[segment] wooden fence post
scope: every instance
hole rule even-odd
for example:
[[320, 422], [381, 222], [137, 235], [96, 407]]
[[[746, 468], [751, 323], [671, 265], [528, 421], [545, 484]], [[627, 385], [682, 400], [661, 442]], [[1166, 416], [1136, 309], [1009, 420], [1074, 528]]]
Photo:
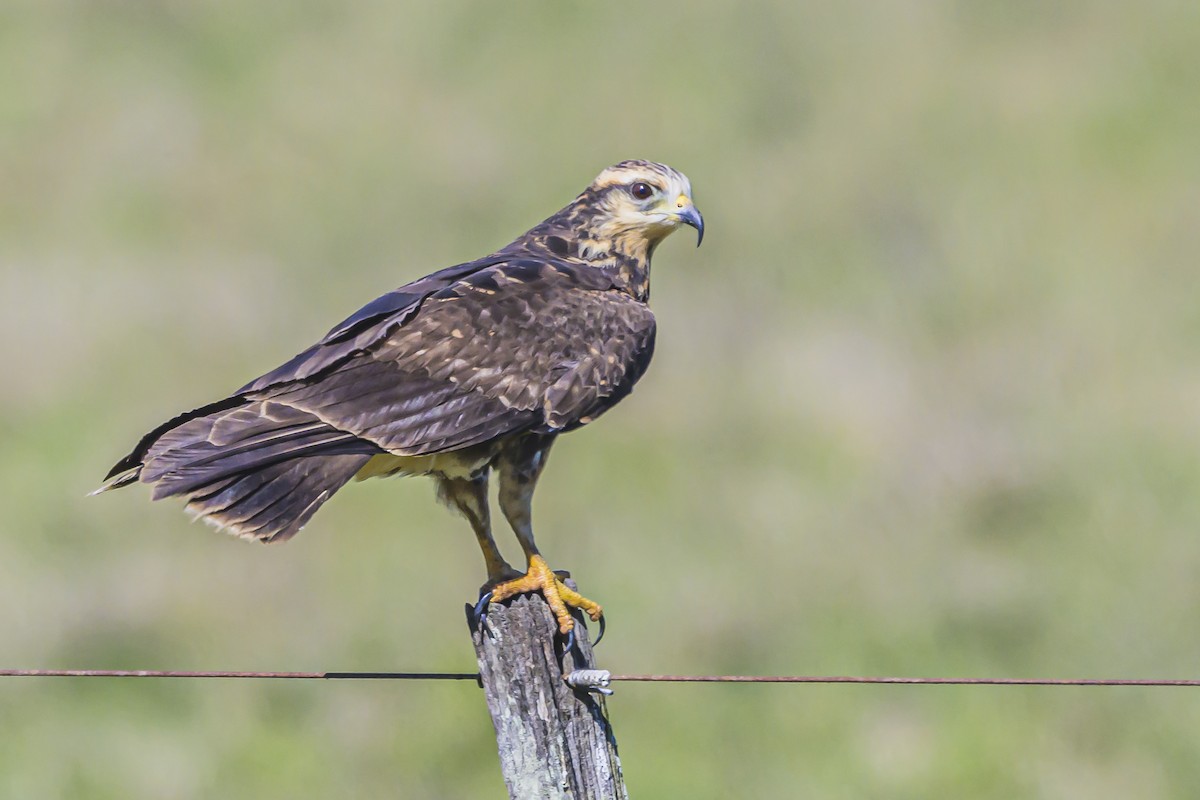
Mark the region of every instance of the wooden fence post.
[[608, 720], [603, 696], [570, 688], [563, 679], [564, 670], [593, 668], [591, 646], [582, 624], [575, 627], [579, 641], [575, 654], [568, 654], [562, 667], [558, 657], [562, 645], [552, 613], [540, 595], [523, 595], [505, 604], [491, 605], [484, 630], [474, 628], [470, 605], [466, 608], [480, 671], [481, 683], [496, 731], [501, 768], [512, 800], [627, 800], [615, 738]]

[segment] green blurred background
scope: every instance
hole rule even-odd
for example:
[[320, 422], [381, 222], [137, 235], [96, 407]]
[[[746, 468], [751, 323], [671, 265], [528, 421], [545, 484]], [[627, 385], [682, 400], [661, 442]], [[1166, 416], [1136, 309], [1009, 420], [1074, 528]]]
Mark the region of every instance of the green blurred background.
[[[265, 548], [218, 535], [140, 489], [83, 497], [145, 430], [282, 362], [368, 299], [426, 272], [489, 252], [564, 204], [607, 164], [630, 157], [663, 160], [690, 174], [710, 232], [699, 252], [685, 232], [658, 251], [653, 292], [660, 328], [657, 361], [633, 397], [600, 422], [560, 441], [536, 502], [539, 542], [610, 614], [600, 665], [623, 672], [1182, 677], [1200, 676], [1200, 301], [1200, 4], [1179, 2], [641, 3], [197, 3], [177, 2], [11, 2], [0, 13], [0, 509], [0, 659], [6, 667], [472, 671], [462, 609], [483, 576], [468, 526], [436, 506], [427, 480], [350, 485], [290, 544]], [[1195, 797], [1200, 786], [1200, 693], [1163, 689], [620, 685], [609, 707], [635, 798], [1062, 798]], [[483, 698], [471, 684], [4, 680], [0, 685], [0, 797], [15, 798], [500, 797], [504, 793]]]

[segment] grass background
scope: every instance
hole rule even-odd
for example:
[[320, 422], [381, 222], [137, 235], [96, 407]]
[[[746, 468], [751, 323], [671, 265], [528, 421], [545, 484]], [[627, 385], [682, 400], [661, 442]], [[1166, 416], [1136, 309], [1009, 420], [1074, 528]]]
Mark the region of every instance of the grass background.
[[[405, 281], [494, 249], [565, 203], [605, 165], [631, 156], [663, 160], [690, 174], [710, 232], [698, 252], [683, 234], [658, 251], [653, 294], [661, 329], [656, 363], [633, 397], [599, 423], [560, 441], [536, 502], [539, 542], [611, 615], [602, 664], [618, 671], [1195, 678], [1200, 660], [1200, 312], [1195, 283], [1200, 236], [1200, 5], [1177, 2], [644, 3], [450, 3], [14, 2], [0, 10], [0, 658], [10, 667], [472, 670], [461, 610], [483, 574], [467, 525], [436, 507], [427, 481], [380, 481], [347, 487], [293, 543], [263, 548], [216, 535], [137, 489], [85, 500], [108, 466], [156, 422], [222, 394], [289, 357], [363, 302]], [[1200, 696], [1188, 690], [624, 685], [609, 704], [634, 797], [1009, 798], [1195, 797]], [[0, 797], [21, 798], [502, 797], [503, 791], [484, 703], [471, 685], [5, 680], [0, 689]]]

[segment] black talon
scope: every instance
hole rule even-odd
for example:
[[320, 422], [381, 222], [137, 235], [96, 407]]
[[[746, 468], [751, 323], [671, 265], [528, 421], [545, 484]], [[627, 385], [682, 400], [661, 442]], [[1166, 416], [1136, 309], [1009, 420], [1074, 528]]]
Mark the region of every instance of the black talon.
[[564, 661], [567, 654], [573, 653], [577, 643], [574, 626], [568, 631], [563, 653]]
[[493, 592], [489, 591], [482, 595], [474, 607], [473, 614], [477, 628], [486, 631], [490, 637], [495, 638], [488, 627], [486, 627], [487, 614], [487, 610], [493, 596]]
[[599, 629], [598, 636], [592, 644], [593, 647], [597, 646], [604, 637], [606, 628], [606, 619], [602, 613], [598, 621]]

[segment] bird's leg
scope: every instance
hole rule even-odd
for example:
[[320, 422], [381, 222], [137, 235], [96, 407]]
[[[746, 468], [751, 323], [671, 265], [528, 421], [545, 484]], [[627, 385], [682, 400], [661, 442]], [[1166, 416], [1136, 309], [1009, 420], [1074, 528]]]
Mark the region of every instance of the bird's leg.
[[556, 574], [539, 553], [534, 540], [531, 519], [531, 502], [534, 489], [553, 439], [547, 436], [528, 436], [514, 443], [501, 457], [499, 498], [501, 509], [516, 534], [528, 561], [528, 571], [519, 578], [499, 584], [493, 588], [491, 602], [497, 602], [522, 593], [540, 591], [554, 614], [561, 633], [570, 634], [575, 624], [570, 613], [570, 608], [581, 608], [594, 622], [602, 619], [602, 607], [568, 587], [563, 581], [566, 573]]
[[442, 477], [438, 479], [438, 495], [440, 500], [460, 512], [469, 522], [474, 532], [485, 560], [487, 571], [487, 581], [481, 591], [494, 584], [498, 584], [520, 575], [501, 555], [491, 533], [487, 473], [483, 472], [472, 479], [455, 479]]

